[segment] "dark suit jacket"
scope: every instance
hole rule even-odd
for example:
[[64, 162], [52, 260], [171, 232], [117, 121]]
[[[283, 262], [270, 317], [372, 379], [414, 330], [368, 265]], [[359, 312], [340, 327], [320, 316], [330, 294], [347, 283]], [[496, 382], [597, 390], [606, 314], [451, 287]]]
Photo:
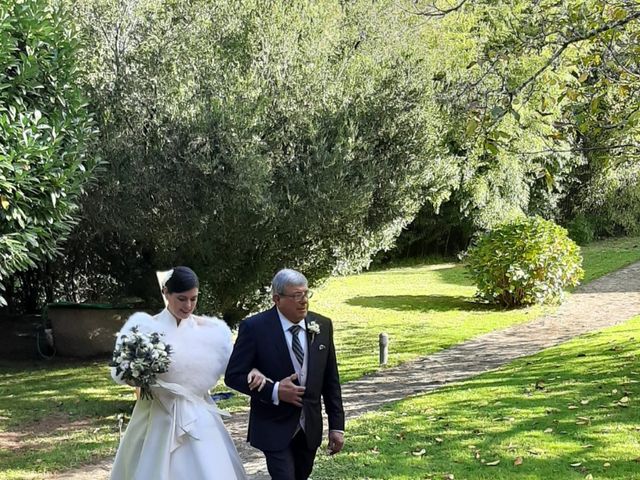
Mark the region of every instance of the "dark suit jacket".
[[[225, 382], [229, 387], [251, 396], [251, 407], [247, 440], [255, 447], [264, 451], [273, 451], [285, 449], [294, 435], [302, 409], [284, 401], [275, 406], [272, 402], [273, 383], [267, 383], [261, 392], [248, 390], [247, 375], [252, 368], [256, 368], [275, 382], [295, 373], [277, 310], [273, 308], [250, 317], [240, 323], [238, 335], [225, 375]], [[321, 331], [315, 335], [307, 331], [308, 359], [306, 389], [303, 398], [303, 406], [305, 417], [305, 431], [309, 448], [318, 448], [322, 440], [322, 416], [320, 399], [322, 395], [329, 422], [329, 428], [333, 430], [344, 430], [344, 414], [333, 337], [332, 320], [308, 311], [306, 322], [317, 321]]]

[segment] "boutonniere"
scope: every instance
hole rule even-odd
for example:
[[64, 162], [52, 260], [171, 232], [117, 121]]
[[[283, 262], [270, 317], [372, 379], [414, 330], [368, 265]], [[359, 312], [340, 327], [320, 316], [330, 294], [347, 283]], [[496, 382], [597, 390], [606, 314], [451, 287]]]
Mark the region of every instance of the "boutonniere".
[[315, 321], [312, 321], [307, 324], [307, 330], [311, 335], [311, 342], [312, 344], [314, 340], [316, 335], [320, 333], [320, 328], [319, 324]]

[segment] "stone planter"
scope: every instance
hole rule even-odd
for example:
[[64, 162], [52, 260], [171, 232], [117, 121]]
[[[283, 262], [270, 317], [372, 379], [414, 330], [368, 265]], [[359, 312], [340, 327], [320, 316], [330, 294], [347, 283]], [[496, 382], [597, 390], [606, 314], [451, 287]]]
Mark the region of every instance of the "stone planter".
[[67, 357], [92, 357], [109, 354], [113, 351], [115, 336], [130, 315], [142, 309], [136, 309], [126, 306], [75, 304], [58, 303], [48, 305], [46, 314], [51, 326], [57, 355]]

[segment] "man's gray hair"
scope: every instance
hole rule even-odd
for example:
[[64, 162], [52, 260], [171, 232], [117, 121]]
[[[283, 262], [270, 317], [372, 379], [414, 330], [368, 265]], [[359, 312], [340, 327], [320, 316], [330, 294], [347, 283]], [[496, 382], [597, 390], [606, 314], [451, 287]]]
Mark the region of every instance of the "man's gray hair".
[[285, 294], [285, 287], [290, 286], [308, 286], [308, 282], [305, 276], [301, 273], [292, 269], [282, 269], [276, 273], [272, 281], [272, 294], [278, 294], [280, 295]]

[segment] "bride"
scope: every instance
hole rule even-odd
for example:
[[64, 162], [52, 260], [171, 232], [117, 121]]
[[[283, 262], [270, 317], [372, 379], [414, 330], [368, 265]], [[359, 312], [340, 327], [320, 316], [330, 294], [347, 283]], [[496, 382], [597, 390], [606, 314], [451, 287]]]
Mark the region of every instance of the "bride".
[[[220, 417], [221, 411], [217, 409], [208, 392], [225, 370], [232, 348], [231, 330], [219, 319], [193, 315], [198, 297], [198, 277], [189, 267], [175, 267], [164, 281], [163, 291], [168, 307], [153, 317], [144, 313], [136, 313], [129, 318], [118, 335], [118, 340], [136, 326], [141, 333], [157, 332], [163, 335], [161, 340], [172, 347], [171, 360], [168, 372], [157, 376], [158, 384], [151, 388], [153, 399], [138, 399], [128, 426], [119, 446], [111, 473], [111, 480], [230, 480], [246, 478], [242, 464], [232, 440]], [[256, 369], [249, 374], [248, 381], [251, 388], [263, 388], [266, 378]], [[113, 367], [112, 376], [116, 382], [125, 384]]]

